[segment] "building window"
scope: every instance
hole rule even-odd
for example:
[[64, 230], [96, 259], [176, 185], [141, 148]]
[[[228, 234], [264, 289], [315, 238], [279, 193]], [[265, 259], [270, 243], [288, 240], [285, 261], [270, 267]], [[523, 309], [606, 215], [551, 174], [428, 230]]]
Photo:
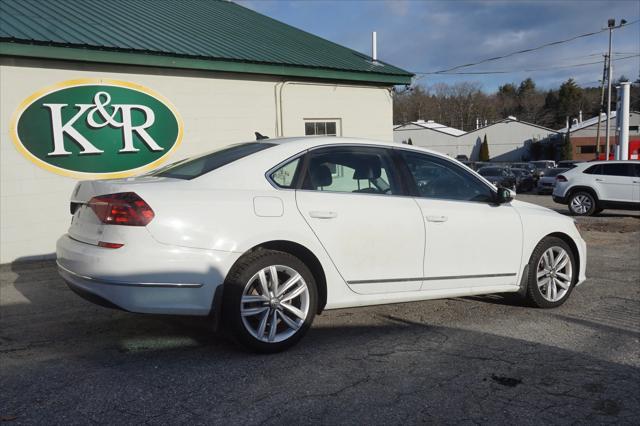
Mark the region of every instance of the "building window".
[[596, 146], [594, 145], [586, 145], [582, 146], [578, 146], [578, 152], [582, 154], [594, 154], [596, 151]]
[[594, 145], [585, 145], [583, 146], [579, 146], [578, 148], [578, 152], [582, 154], [592, 154], [596, 152], [596, 146]]
[[638, 132], [640, 128], [640, 126], [636, 125], [632, 125], [634, 126], [629, 126], [629, 131], [633, 131]]
[[338, 136], [338, 124], [336, 120], [329, 121], [305, 121], [305, 135], [308, 136], [314, 135], [331, 136]]

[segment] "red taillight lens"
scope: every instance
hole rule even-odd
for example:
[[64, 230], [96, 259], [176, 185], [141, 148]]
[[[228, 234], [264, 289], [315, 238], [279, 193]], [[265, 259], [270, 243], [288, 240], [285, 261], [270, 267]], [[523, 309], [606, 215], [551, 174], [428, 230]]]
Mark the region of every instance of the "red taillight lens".
[[98, 246], [100, 247], [113, 249], [117, 249], [123, 246], [124, 246], [124, 244], [116, 243], [114, 243], [99, 241]]
[[556, 181], [559, 182], [567, 182], [567, 178], [562, 175], [558, 175], [556, 178]]
[[154, 218], [155, 214], [148, 204], [134, 192], [121, 193], [111, 194], [94, 197], [89, 201], [89, 205], [101, 221], [106, 224], [134, 226], [146, 226]]

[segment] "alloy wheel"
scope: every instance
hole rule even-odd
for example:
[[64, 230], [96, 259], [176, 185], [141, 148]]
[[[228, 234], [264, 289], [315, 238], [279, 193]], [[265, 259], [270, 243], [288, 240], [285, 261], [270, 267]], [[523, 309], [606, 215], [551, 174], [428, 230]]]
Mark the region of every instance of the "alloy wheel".
[[308, 286], [302, 275], [290, 267], [282, 265], [271, 265], [262, 269], [252, 276], [245, 286], [241, 300], [241, 316], [245, 329], [255, 338], [266, 343], [276, 343], [286, 340], [295, 334], [303, 325], [309, 312], [310, 299]]
[[572, 198], [571, 203], [571, 208], [575, 213], [580, 214], [586, 214], [593, 206], [593, 202], [591, 198], [587, 195], [579, 194]]
[[572, 263], [569, 255], [564, 248], [557, 246], [553, 246], [545, 251], [539, 260], [537, 268], [537, 285], [543, 298], [550, 302], [556, 302], [562, 299], [567, 294], [570, 289], [573, 277], [572, 272]]

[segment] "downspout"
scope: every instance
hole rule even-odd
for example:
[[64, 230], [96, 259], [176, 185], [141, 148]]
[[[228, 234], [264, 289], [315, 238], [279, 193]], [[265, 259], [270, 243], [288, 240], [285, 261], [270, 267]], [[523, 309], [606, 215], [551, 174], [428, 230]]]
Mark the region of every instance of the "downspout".
[[280, 87], [286, 83], [286, 81], [279, 81], [274, 86], [274, 91], [275, 113], [275, 133], [274, 137], [280, 137], [281, 135], [280, 130], [280, 126], [282, 118], [281, 113], [281, 100], [278, 95], [278, 91], [279, 87]]

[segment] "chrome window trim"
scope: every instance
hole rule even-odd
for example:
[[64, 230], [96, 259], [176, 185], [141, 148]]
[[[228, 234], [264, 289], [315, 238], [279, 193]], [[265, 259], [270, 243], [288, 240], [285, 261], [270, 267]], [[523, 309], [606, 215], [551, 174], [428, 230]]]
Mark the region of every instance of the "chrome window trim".
[[[454, 160], [443, 155], [439, 155], [429, 152], [408, 148], [401, 146], [396, 147], [394, 146], [371, 144], [355, 144], [331, 143], [329, 144], [321, 145], [310, 148], [295, 154], [280, 162], [276, 165], [268, 170], [264, 175], [266, 179], [273, 188], [280, 191], [301, 191], [317, 193], [323, 193], [324, 191], [309, 190], [292, 188], [284, 188], [277, 185], [270, 177], [271, 174], [281, 167], [294, 160], [299, 157], [318, 149], [337, 147], [351, 148], [364, 147], [402, 151], [406, 151], [412, 153], [416, 153], [437, 158], [449, 162], [455, 167], [461, 169], [463, 173], [471, 174], [472, 179], [479, 181], [482, 185], [486, 186], [493, 194], [497, 189], [482, 178], [482, 180], [472, 174], [476, 172], [466, 166], [457, 164]], [[326, 191], [326, 193], [337, 194], [344, 194], [370, 196], [417, 198], [419, 199], [438, 200], [442, 200], [456, 202], [473, 203], [492, 204], [485, 201], [458, 200], [446, 198], [435, 198], [421, 197], [417, 195], [403, 194], [384, 194], [362, 193], [343, 192], [333, 191]]]
[[470, 275], [448, 276], [430, 277], [408, 278], [387, 279], [375, 280], [358, 280], [348, 281], [347, 283], [352, 285], [363, 284], [376, 284], [380, 283], [401, 282], [426, 281], [442, 280], [461, 279], [488, 278], [517, 276], [517, 273], [498, 273], [496, 274], [488, 274]]
[[396, 148], [385, 145], [367, 144], [355, 144], [331, 143], [310, 148], [298, 153], [282, 161], [275, 166], [269, 169], [265, 174], [266, 179], [276, 190], [287, 191], [301, 191], [317, 193], [343, 194], [358, 195], [392, 197], [398, 197], [415, 198], [411, 195], [405, 194], [386, 194], [360, 193], [333, 191], [322, 191], [291, 188], [284, 188], [277, 185], [270, 177], [270, 175], [281, 167], [294, 160], [318, 149], [330, 148], [334, 147], [341, 148], [359, 148], [363, 147], [372, 148], [393, 150]]
[[88, 281], [99, 284], [130, 287], [167, 288], [200, 288], [204, 285], [200, 283], [137, 283], [121, 281], [109, 280], [100, 279], [76, 273], [61, 265], [59, 261], [56, 261], [59, 271], [62, 275], [67, 274], [79, 279]]

